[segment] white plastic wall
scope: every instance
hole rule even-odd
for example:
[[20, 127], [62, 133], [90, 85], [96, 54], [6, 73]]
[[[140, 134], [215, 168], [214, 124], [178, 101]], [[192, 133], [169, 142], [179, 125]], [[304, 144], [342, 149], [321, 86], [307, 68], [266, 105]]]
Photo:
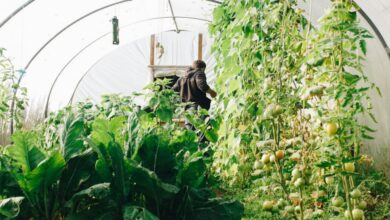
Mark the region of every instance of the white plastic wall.
[[[84, 100], [88, 98], [96, 102], [100, 100], [102, 94], [119, 94], [129, 95], [133, 92], [140, 92], [149, 82], [149, 75], [150, 71], [148, 67], [150, 60], [150, 37], [146, 37], [123, 46], [105, 56], [101, 59], [91, 68], [88, 71], [78, 87], [73, 100], [75, 102]], [[184, 31], [179, 33], [170, 31], [156, 34], [156, 41], [163, 45], [164, 49], [163, 55], [159, 58], [159, 51], [155, 49], [155, 65], [185, 65], [190, 66], [193, 61], [197, 59], [198, 55], [198, 33]], [[213, 70], [215, 63], [210, 51], [211, 45], [211, 40], [204, 34], [202, 47], [203, 53], [203, 58], [207, 64], [206, 72], [208, 81], [211, 85], [214, 81], [214, 77]], [[56, 99], [56, 95], [53, 93], [53, 99]]]

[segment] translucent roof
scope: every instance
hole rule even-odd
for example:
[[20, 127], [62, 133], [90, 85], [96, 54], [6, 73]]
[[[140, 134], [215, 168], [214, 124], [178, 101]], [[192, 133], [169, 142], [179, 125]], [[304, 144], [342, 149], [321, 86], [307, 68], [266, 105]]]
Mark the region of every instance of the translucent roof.
[[[120, 25], [120, 47], [136, 40], [144, 38], [152, 34], [170, 31], [188, 31], [207, 34], [207, 26], [211, 19], [212, 10], [216, 5], [216, 1], [198, 0], [89, 0], [78, 1], [73, 0], [3, 0], [0, 4], [0, 38], [1, 46], [6, 48], [16, 67], [21, 69], [28, 68], [21, 84], [28, 87], [33, 104], [40, 105], [47, 97], [51, 86], [59, 74], [57, 91], [61, 90], [66, 93], [65, 97], [57, 96], [57, 100], [62, 98], [61, 103], [68, 99], [67, 94], [72, 92], [80, 79], [100, 58], [119, 48], [112, 44], [112, 26], [110, 21], [114, 16], [118, 17]], [[14, 12], [15, 16], [11, 17]]]
[[[221, 2], [214, 0], [68, 0], [1, 0], [0, 5], [0, 47], [5, 47], [15, 66], [21, 69], [28, 68], [21, 84], [28, 87], [32, 108], [44, 110], [47, 99], [50, 93], [49, 108], [54, 110], [67, 104], [73, 95], [73, 101], [91, 98], [97, 101], [100, 94], [109, 92], [127, 94], [143, 87], [147, 82], [148, 66], [148, 40], [151, 34], [156, 34], [157, 39], [164, 43], [168, 53], [157, 64], [172, 65], [188, 65], [196, 56], [196, 35], [202, 32], [205, 39], [203, 43], [204, 57], [209, 63], [208, 71], [210, 82], [213, 81], [212, 67], [214, 62], [209, 49], [212, 43], [207, 34], [207, 27], [212, 18], [212, 10]], [[375, 37], [368, 42], [368, 53], [366, 69], [384, 90], [390, 87], [388, 72], [390, 65], [388, 46], [390, 42], [390, 0], [355, 0], [362, 9], [360, 13], [361, 23], [371, 31]], [[329, 0], [301, 0], [299, 7], [304, 8], [314, 24], [329, 6]], [[120, 28], [120, 46], [112, 45], [112, 27], [110, 21], [115, 15], [119, 18]], [[387, 114], [388, 119], [390, 123], [390, 114]], [[180, 31], [180, 35], [173, 32]]]
[[[214, 80], [213, 70], [214, 62], [210, 49], [212, 42], [207, 35], [208, 24], [212, 19], [212, 10], [223, 0], [50, 0], [0, 0], [0, 47], [5, 47], [16, 68], [27, 70], [21, 84], [27, 87], [30, 97], [30, 110], [42, 115], [46, 108], [46, 102], [50, 110], [55, 110], [73, 101], [83, 100], [87, 98], [97, 101], [102, 93], [116, 93], [129, 94], [140, 89], [148, 82], [149, 38], [151, 34], [156, 34], [156, 39], [163, 44], [167, 53], [155, 63], [165, 65], [188, 65], [196, 56], [198, 33], [203, 33], [204, 39], [202, 46], [204, 53], [203, 57], [208, 63], [207, 73], [210, 84]], [[364, 68], [370, 79], [380, 87], [384, 96], [380, 97], [373, 93], [374, 114], [380, 119], [378, 124], [367, 123], [376, 130], [376, 139], [369, 144], [375, 148], [364, 149], [380, 161], [388, 161], [390, 140], [388, 136], [390, 132], [390, 75], [390, 0], [354, 0], [360, 6], [359, 17], [362, 25], [372, 33], [374, 38], [367, 41], [367, 57]], [[306, 15], [314, 25], [328, 7], [330, 0], [299, 0], [299, 7], [306, 9]], [[115, 15], [119, 18], [120, 28], [120, 46], [112, 45], [112, 27], [110, 21]]]

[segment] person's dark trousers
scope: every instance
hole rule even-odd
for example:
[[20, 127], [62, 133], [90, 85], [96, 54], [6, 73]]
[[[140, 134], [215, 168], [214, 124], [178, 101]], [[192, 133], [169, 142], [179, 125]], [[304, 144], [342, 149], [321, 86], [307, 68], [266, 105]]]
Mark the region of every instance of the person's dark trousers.
[[[191, 104], [186, 107], [186, 110], [191, 111], [195, 113], [196, 113], [199, 107], [197, 104]], [[198, 133], [198, 138], [201, 144], [202, 143], [206, 143], [207, 141], [205, 135], [201, 132]], [[185, 120], [185, 127], [188, 129], [196, 132], [196, 128], [187, 120]], [[202, 115], [201, 118], [204, 122], [207, 117], [208, 116]]]

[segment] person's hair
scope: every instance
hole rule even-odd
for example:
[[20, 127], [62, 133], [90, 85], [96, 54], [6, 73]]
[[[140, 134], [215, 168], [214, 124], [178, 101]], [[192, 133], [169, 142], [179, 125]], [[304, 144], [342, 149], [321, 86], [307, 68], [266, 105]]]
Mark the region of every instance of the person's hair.
[[206, 68], [206, 63], [204, 61], [200, 60], [195, 60], [193, 63], [192, 67], [195, 69], [199, 69]]

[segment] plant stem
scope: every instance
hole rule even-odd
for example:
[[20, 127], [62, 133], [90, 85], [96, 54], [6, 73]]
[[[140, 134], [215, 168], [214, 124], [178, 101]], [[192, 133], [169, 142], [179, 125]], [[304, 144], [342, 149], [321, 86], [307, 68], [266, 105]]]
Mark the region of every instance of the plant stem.
[[351, 220], [353, 220], [352, 209], [351, 201], [350, 196], [350, 188], [345, 176], [342, 176], [342, 178], [344, 189], [345, 190], [347, 206], [350, 217]]
[[304, 220], [303, 204], [303, 194], [302, 187], [299, 187], [300, 201], [299, 205], [300, 207], [300, 219], [303, 220]]

